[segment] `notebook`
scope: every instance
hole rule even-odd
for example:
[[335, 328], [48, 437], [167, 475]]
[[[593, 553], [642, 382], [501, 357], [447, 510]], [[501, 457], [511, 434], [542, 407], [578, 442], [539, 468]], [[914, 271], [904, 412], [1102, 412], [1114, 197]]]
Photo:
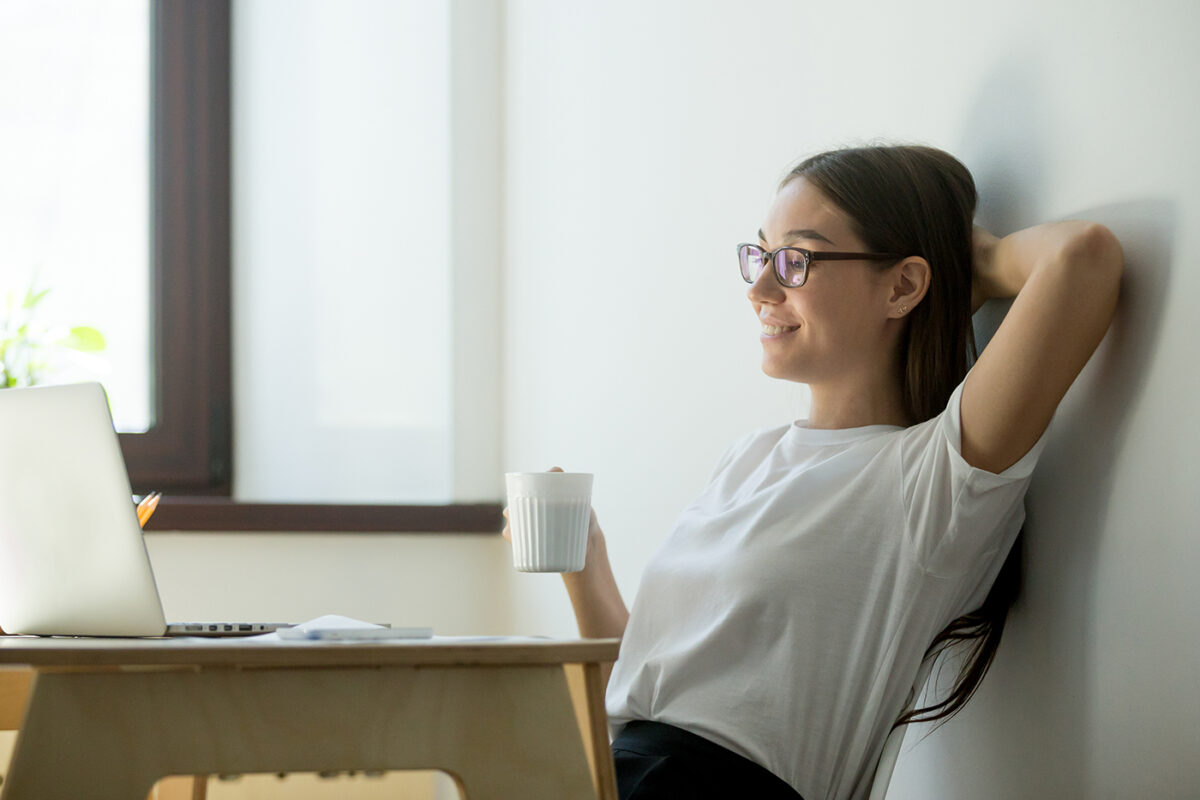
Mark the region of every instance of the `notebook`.
[[0, 389], [0, 627], [8, 634], [91, 636], [233, 636], [261, 634], [293, 623], [216, 622], [167, 623], [132, 499], [130, 484], [104, 389], [98, 382], [66, 385]]

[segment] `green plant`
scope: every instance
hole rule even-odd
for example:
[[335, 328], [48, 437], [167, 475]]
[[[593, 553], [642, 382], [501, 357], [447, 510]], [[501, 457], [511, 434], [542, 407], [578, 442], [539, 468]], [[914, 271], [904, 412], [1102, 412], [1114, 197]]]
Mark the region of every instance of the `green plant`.
[[73, 351], [88, 353], [104, 350], [106, 346], [104, 338], [98, 330], [90, 326], [62, 327], [51, 326], [36, 318], [38, 307], [49, 293], [49, 289], [37, 290], [35, 281], [23, 294], [18, 291], [8, 291], [4, 298], [3, 315], [0, 319], [0, 389], [34, 385], [45, 381], [55, 372], [64, 354]]

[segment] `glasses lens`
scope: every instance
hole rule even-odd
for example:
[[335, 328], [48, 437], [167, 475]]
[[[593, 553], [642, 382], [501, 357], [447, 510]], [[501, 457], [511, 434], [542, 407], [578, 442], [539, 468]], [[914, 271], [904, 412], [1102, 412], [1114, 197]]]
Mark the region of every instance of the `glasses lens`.
[[763, 250], [753, 245], [744, 244], [739, 246], [738, 250], [741, 274], [744, 280], [749, 283], [755, 283], [763, 268]]
[[792, 287], [800, 286], [805, 282], [807, 262], [804, 255], [801, 251], [793, 249], [782, 249], [776, 253], [774, 261], [776, 271], [782, 283], [787, 286]]

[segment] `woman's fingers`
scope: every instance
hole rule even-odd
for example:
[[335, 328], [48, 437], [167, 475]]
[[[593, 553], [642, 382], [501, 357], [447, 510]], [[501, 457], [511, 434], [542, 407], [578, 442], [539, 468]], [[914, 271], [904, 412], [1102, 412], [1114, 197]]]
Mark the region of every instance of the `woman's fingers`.
[[[501, 532], [502, 536], [511, 544], [511, 532], [509, 516], [507, 507], [505, 507], [502, 512], [505, 519], [505, 524]], [[558, 466], [554, 466], [547, 471], [552, 472], [563, 472], [564, 470]], [[594, 511], [593, 513], [593, 521], [594, 519]]]

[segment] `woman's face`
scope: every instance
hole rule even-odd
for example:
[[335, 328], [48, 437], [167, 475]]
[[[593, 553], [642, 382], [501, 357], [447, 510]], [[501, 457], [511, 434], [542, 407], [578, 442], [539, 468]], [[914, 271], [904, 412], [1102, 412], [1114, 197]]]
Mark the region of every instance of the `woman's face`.
[[[872, 373], [886, 366], [893, 356], [888, 329], [889, 315], [893, 312], [891, 270], [879, 270], [879, 261], [820, 261], [811, 262], [805, 284], [791, 289], [778, 284], [772, 268], [765, 268], [746, 293], [762, 325], [763, 370], [768, 376], [807, 383], [816, 383], [857, 373]], [[793, 179], [780, 190], [766, 215], [759, 244], [770, 251], [787, 245], [815, 251], [870, 252], [866, 245], [853, 234], [848, 217], [804, 178]]]

